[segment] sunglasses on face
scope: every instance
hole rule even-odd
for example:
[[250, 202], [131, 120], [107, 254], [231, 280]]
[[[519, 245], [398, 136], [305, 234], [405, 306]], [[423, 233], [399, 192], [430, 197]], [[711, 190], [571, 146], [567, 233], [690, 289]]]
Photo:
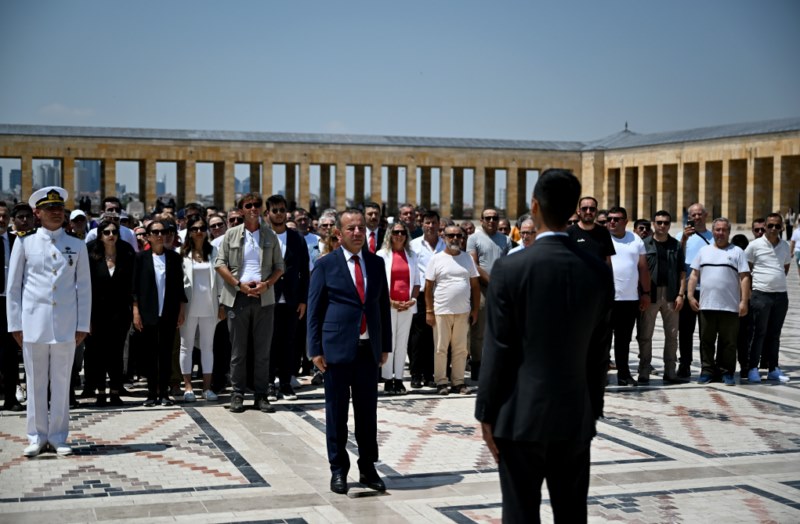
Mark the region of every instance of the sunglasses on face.
[[221, 223], [215, 223], [210, 225], [209, 227], [212, 229], [218, 229], [224, 227], [224, 223], [220, 222]]
[[483, 220], [488, 221], [499, 221], [499, 216], [495, 216], [487, 216], [483, 217]]
[[405, 230], [395, 230], [391, 232], [393, 236], [407, 236], [407, 234]]
[[260, 209], [262, 206], [262, 204], [258, 202], [253, 202], [249, 203], [246, 203], [243, 205], [244, 209], [248, 209], [247, 210], [255, 208], [256, 209]]
[[535, 233], [532, 231], [520, 231], [520, 235], [523, 236], [533, 235]]
[[287, 212], [286, 208], [274, 208], [270, 210], [273, 214], [282, 214]]
[[603, 226], [605, 226], [607, 223], [607, 221], [605, 221], [599, 220], [601, 221], [596, 221], [596, 224]]
[[623, 217], [608, 217], [608, 221], [611, 222], [617, 222], [625, 220]]
[[167, 230], [163, 229], [154, 229], [149, 231], [149, 234], [158, 237], [164, 236], [168, 234], [169, 233]]
[[196, 227], [191, 227], [190, 226], [189, 231], [193, 233], [203, 233], [207, 232], [207, 227], [205, 226], [198, 226]]
[[103, 236], [110, 236], [114, 235], [115, 236], [119, 234], [118, 230], [114, 229], [115, 230], [109, 229], [107, 229], [102, 231]]
[[324, 224], [319, 224], [319, 227], [322, 228], [326, 228], [333, 227], [333, 224], [332, 224], [322, 223]]
[[592, 206], [585, 206], [580, 208], [580, 210], [584, 212], [596, 212], [597, 210], [597, 208]]
[[243, 223], [244, 219], [241, 217], [234, 217], [229, 219], [229, 224], [233, 225], [237, 225]]
[[456, 238], [460, 239], [463, 238], [463, 234], [459, 233], [447, 233], [446, 232], [445, 237], [450, 238]]
[[763, 227], [759, 228], [755, 228], [752, 230], [756, 233], [763, 233], [767, 230]]
[[770, 229], [775, 229], [782, 230], [782, 224], [776, 224], [772, 223], [766, 225], [766, 228], [772, 230]]
[[671, 222], [669, 221], [664, 221], [656, 220], [654, 223], [659, 226], [670, 225]]
[[110, 207], [112, 208], [107, 208], [105, 211], [108, 213], [114, 212], [115, 213], [119, 213], [121, 212], [121, 208], [117, 207]]
[[639, 231], [646, 231], [650, 229], [650, 226], [638, 226], [637, 229]]

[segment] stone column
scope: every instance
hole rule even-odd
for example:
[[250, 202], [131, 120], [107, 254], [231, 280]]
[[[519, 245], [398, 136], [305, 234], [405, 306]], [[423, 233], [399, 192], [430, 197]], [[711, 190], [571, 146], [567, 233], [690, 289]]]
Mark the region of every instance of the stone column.
[[638, 189], [637, 193], [638, 207], [637, 218], [643, 218], [652, 219], [653, 214], [656, 210], [654, 209], [652, 204], [655, 200], [655, 196], [653, 193], [654, 183], [656, 176], [656, 166], [638, 166]]
[[637, 167], [624, 167], [620, 169], [620, 200], [621, 206], [625, 208], [628, 214], [629, 221], [637, 218], [636, 184], [638, 183], [638, 178]]
[[431, 209], [431, 192], [432, 168], [429, 166], [422, 166], [420, 169], [420, 204], [427, 209]]
[[721, 215], [728, 218], [733, 223], [737, 223], [735, 200], [733, 194], [735, 190], [732, 183], [732, 179], [730, 169], [730, 160], [726, 158], [722, 161], [721, 184]]
[[620, 168], [609, 168], [606, 172], [604, 183], [605, 206], [604, 204], [599, 207], [608, 209], [617, 204], [619, 196], [618, 179], [620, 175]]
[[463, 185], [464, 168], [460, 167], [453, 167], [452, 172], [452, 196], [451, 200], [452, 204], [451, 213], [455, 219], [462, 219], [464, 212]]
[[235, 163], [231, 160], [227, 159], [223, 161], [217, 161], [213, 163], [214, 169], [214, 203], [218, 208], [229, 209], [235, 206], [236, 202], [234, 172], [235, 174]]
[[21, 191], [20, 202], [27, 202], [32, 193], [33, 178], [32, 165], [32, 157], [29, 155], [22, 155], [20, 159], [21, 163], [20, 167], [21, 171]]
[[416, 196], [417, 190], [417, 167], [416, 163], [409, 163], [406, 167], [406, 201], [415, 205], [421, 205]]
[[372, 163], [370, 172], [371, 182], [370, 186], [371, 188], [371, 200], [380, 204], [383, 202], [382, 197], [382, 173], [381, 162], [376, 163]]
[[310, 206], [309, 200], [310, 172], [310, 164], [306, 162], [301, 162], [299, 165], [298, 180], [299, 178], [299, 189], [297, 195], [297, 206], [308, 210]]
[[152, 157], [148, 157], [139, 161], [139, 191], [140, 199], [147, 210], [154, 208], [157, 198], [156, 189], [156, 159]]
[[398, 166], [394, 165], [389, 165], [387, 168], [387, 202], [387, 211], [389, 215], [396, 215], [398, 210]]
[[187, 203], [196, 202], [196, 163], [194, 159], [176, 162], [176, 170], [177, 202], [179, 207], [184, 207]]
[[353, 166], [354, 168], [354, 195], [353, 197], [354, 205], [358, 206], [364, 202], [365, 184], [365, 166], [362, 164], [357, 164]]
[[116, 160], [111, 158], [104, 158], [101, 163], [101, 199], [110, 196], [116, 196], [117, 193], [116, 188]]
[[294, 163], [287, 163], [285, 173], [285, 181], [284, 196], [288, 203], [289, 202], [296, 201], [295, 189], [296, 185], [298, 164]]
[[318, 213], [320, 213], [325, 209], [331, 207], [330, 183], [331, 169], [331, 164], [320, 164], [320, 183], [319, 200], [317, 204]]
[[71, 201], [68, 201], [66, 207], [70, 209], [74, 209], [75, 195], [75, 158], [71, 156], [65, 156], [61, 162], [62, 175], [61, 186], [67, 190]]
[[249, 185], [250, 191], [258, 192], [265, 198], [271, 194], [271, 186], [264, 186], [262, 173], [264, 168], [264, 162], [248, 162], [248, 169]]
[[506, 201], [505, 205], [506, 209], [506, 216], [512, 219], [520, 216], [520, 209], [521, 209], [519, 193], [520, 181], [520, 170], [516, 167], [506, 167]]
[[440, 178], [439, 213], [441, 218], [450, 218], [452, 214], [451, 181], [453, 167], [448, 164], [443, 163], [440, 169]]
[[788, 190], [789, 189], [788, 178], [784, 172], [782, 158], [779, 154], [773, 157], [773, 172], [772, 177], [773, 185], [771, 210], [779, 213], [783, 216], [788, 210], [794, 197]]
[[[492, 183], [491, 187], [493, 187], [494, 173], [493, 169], [489, 168], [482, 164], [477, 163], [473, 169], [473, 218], [480, 215], [485, 208], [489, 206], [489, 199], [487, 195], [488, 180], [491, 176]], [[463, 170], [462, 172], [462, 185], [463, 183]]]
[[342, 162], [337, 162], [335, 167], [336, 171], [335, 176], [335, 203], [334, 207], [339, 211], [343, 210], [347, 207], [346, 198], [346, 163]]
[[262, 195], [269, 192], [271, 194], [273, 186], [273, 163], [271, 159], [268, 159], [251, 165], [251, 180], [254, 175], [253, 171], [255, 166], [256, 172], [259, 165], [261, 167], [260, 178], [261, 176], [260, 185]]
[[756, 216], [758, 212], [756, 209], [756, 190], [755, 186], [756, 182], [755, 161], [752, 151], [748, 151], [748, 155], [746, 169], [746, 182], [745, 187], [749, 189], [746, 191], [745, 210], [745, 222], [749, 225]]

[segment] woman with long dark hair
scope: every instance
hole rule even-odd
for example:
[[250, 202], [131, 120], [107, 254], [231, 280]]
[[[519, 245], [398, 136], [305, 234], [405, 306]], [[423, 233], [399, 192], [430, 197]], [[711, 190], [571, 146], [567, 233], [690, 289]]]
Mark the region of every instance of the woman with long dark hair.
[[[86, 341], [85, 363], [88, 382], [98, 388], [96, 406], [103, 406], [107, 404], [120, 407], [123, 403], [119, 394], [123, 391], [123, 355], [125, 340], [131, 324], [132, 314], [132, 303], [131, 292], [135, 251], [126, 241], [120, 239], [119, 226], [107, 219], [101, 222], [97, 229], [97, 238], [88, 244], [92, 290], [91, 332]], [[109, 378], [110, 400], [106, 401], [106, 374]]]
[[217, 400], [217, 396], [211, 389], [211, 383], [213, 367], [213, 340], [217, 321], [220, 316], [216, 275], [211, 257], [213, 247], [208, 238], [208, 229], [204, 219], [199, 218], [187, 224], [187, 234], [180, 251], [183, 258], [184, 291], [188, 301], [185, 323], [180, 328], [180, 353], [179, 362], [184, 381], [184, 401], [191, 402], [196, 400], [191, 380], [195, 336], [199, 327], [202, 372], [203, 376], [203, 397], [210, 401]]

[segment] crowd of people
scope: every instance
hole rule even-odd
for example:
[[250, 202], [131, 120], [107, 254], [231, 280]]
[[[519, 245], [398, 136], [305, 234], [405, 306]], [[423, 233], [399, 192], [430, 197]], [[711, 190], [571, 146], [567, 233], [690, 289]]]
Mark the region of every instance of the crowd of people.
[[[272, 401], [297, 399], [298, 377], [309, 376], [314, 385], [324, 381], [307, 353], [309, 289], [315, 265], [342, 246], [341, 210], [325, 209], [316, 216], [275, 194], [264, 201], [259, 193], [249, 193], [228, 211], [191, 203], [178, 210], [171, 201], [137, 220], [127, 214], [117, 197], [105, 197], [98, 217], [85, 208], [62, 212], [57, 229], [86, 244], [91, 310], [86, 340], [79, 344], [66, 380], [69, 385], [69, 405], [123, 406], [126, 386], [141, 376], [147, 379], [145, 406], [215, 400], [229, 388], [231, 412], [242, 412], [247, 392], [253, 392], [256, 409], [273, 413]], [[765, 368], [767, 380], [788, 381], [779, 364], [780, 333], [788, 305], [786, 276], [793, 255], [800, 269], [800, 229], [795, 230], [790, 244], [781, 238], [785, 218], [776, 212], [752, 222], [753, 241], [740, 234], [730, 238], [730, 222], [723, 217], [710, 222], [703, 204], [689, 206], [687, 224], [677, 237], [669, 236], [674, 217], [662, 209], [650, 219], [637, 219], [629, 231], [627, 210], [619, 206], [600, 211], [596, 198], [584, 196], [568, 223], [567, 234], [577, 247], [604, 261], [613, 272], [615, 295], [604, 343], [619, 386], [649, 385], [652, 376], [662, 374], [665, 385], [689, 382], [693, 357], [693, 337], [698, 318], [701, 326], [700, 383], [719, 381], [733, 385], [737, 360], [741, 381], [760, 382]], [[512, 223], [493, 207], [481, 210], [478, 227], [469, 219], [458, 223], [421, 207], [401, 203], [396, 217], [385, 217], [380, 204], [368, 201], [358, 208], [365, 222], [363, 250], [382, 258], [389, 298], [391, 353], [379, 372], [380, 391], [388, 396], [426, 388], [441, 395], [470, 393], [480, 377], [486, 325], [486, 299], [495, 262], [533, 246], [537, 233], [533, 218], [526, 214]], [[28, 203], [0, 204], [0, 230], [6, 270], [3, 283], [9, 281], [15, 242], [43, 229], [42, 216], [58, 207], [37, 193]], [[9, 324], [2, 348], [4, 409], [20, 412], [32, 388], [28, 362], [19, 378], [18, 342], [11, 338], [19, 326]], [[652, 341], [658, 314], [664, 327], [663, 371], [652, 366]], [[638, 369], [629, 369], [630, 345], [634, 332], [639, 346]], [[71, 266], [79, 255], [66, 252]]]

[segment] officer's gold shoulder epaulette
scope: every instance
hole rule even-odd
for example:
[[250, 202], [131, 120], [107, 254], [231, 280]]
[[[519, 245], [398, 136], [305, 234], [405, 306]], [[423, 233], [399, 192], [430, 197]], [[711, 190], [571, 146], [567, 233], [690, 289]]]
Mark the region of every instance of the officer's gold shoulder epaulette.
[[37, 228], [34, 228], [28, 231], [20, 231], [16, 232], [16, 235], [21, 238], [22, 237], [29, 236], [37, 232]]

